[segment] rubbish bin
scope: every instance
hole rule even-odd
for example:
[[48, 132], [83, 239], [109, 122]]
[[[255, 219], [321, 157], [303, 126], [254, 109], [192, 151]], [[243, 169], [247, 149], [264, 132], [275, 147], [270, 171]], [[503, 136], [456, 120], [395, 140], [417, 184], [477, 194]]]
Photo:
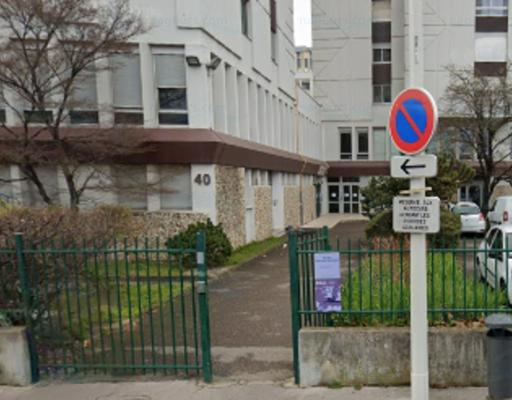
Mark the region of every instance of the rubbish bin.
[[505, 314], [493, 314], [486, 318], [485, 323], [489, 330], [487, 337], [488, 353], [487, 351], [488, 371], [488, 382], [490, 399], [495, 400], [512, 399], [512, 330], [512, 316]]

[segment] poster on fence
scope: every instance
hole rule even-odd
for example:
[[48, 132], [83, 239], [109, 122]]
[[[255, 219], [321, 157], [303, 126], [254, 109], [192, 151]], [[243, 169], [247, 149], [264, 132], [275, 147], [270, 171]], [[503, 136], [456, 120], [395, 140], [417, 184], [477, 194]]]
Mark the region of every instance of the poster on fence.
[[319, 312], [338, 312], [342, 310], [341, 299], [341, 272], [340, 255], [337, 251], [332, 253], [318, 253], [314, 254], [315, 284], [316, 310]]

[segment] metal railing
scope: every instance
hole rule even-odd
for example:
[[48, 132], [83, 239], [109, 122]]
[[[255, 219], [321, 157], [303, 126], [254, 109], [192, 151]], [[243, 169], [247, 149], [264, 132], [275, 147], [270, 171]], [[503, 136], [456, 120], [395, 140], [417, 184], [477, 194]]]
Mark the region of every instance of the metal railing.
[[[397, 239], [366, 241], [348, 239], [343, 241], [337, 240], [330, 243], [327, 228], [307, 233], [293, 232], [289, 233], [289, 245], [293, 338], [295, 355], [298, 355], [298, 331], [304, 327], [374, 326], [403, 326], [409, 324], [410, 280], [410, 269], [414, 267], [414, 260], [410, 261], [408, 241]], [[509, 304], [512, 299], [512, 244], [505, 243], [502, 250], [493, 249], [481, 238], [461, 239], [458, 248], [449, 248], [429, 246], [427, 258], [428, 274], [428, 316], [430, 325], [480, 324], [489, 313], [510, 313]], [[324, 313], [317, 311], [315, 295], [315, 279], [314, 254], [324, 252], [336, 252], [340, 253], [342, 282], [341, 297], [341, 311]], [[294, 369], [298, 377], [298, 363]]]
[[0, 250], [0, 273], [5, 277], [10, 277], [13, 283], [0, 285], [0, 311], [14, 315], [26, 325], [30, 339], [34, 381], [38, 379], [39, 372], [50, 375], [77, 373], [141, 374], [158, 372], [186, 377], [202, 373], [207, 383], [212, 379], [206, 267], [205, 262], [205, 234], [199, 234], [196, 243], [170, 248], [158, 240], [113, 240], [108, 243], [65, 245], [56, 241], [41, 243], [26, 242], [21, 235], [17, 235], [14, 248]]

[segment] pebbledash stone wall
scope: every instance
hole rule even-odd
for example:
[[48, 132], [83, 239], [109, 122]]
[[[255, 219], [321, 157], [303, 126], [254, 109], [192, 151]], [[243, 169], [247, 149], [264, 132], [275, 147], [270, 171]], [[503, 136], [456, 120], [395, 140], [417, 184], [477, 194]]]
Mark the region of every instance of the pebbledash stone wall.
[[256, 228], [256, 241], [264, 240], [272, 236], [273, 224], [272, 194], [272, 188], [269, 186], [256, 186], [254, 190], [255, 218]]
[[232, 244], [235, 248], [245, 244], [246, 231], [245, 230], [245, 172], [243, 168], [223, 166], [216, 166], [216, 198], [217, 222], [222, 225]]
[[299, 186], [284, 186], [284, 209], [285, 217], [284, 219], [286, 228], [288, 226], [296, 227], [300, 226], [300, 190]]
[[304, 224], [308, 223], [316, 218], [316, 193], [314, 185], [307, 185], [303, 187], [303, 198], [304, 220]]
[[137, 217], [140, 226], [137, 228], [148, 237], [157, 237], [161, 239], [166, 239], [186, 230], [190, 224], [207, 221], [207, 215], [199, 213], [187, 212], [151, 212]]

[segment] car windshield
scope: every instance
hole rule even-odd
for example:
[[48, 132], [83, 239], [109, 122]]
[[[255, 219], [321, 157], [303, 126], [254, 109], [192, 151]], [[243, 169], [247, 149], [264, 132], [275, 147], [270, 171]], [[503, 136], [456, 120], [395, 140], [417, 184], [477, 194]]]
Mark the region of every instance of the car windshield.
[[460, 215], [471, 215], [480, 214], [480, 210], [478, 206], [456, 206], [452, 209], [454, 213]]

